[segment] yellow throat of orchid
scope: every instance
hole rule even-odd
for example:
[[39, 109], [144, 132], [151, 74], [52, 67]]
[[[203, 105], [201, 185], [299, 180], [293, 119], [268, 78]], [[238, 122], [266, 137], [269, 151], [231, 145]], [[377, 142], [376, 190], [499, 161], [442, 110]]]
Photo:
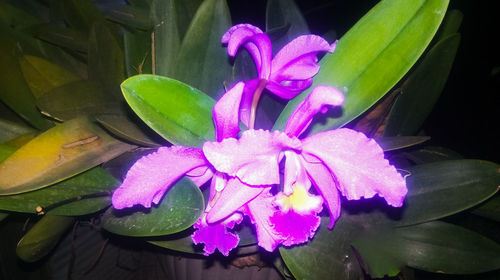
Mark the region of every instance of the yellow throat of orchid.
[[287, 212], [291, 209], [298, 213], [306, 213], [318, 208], [322, 203], [322, 199], [320, 196], [316, 196], [308, 192], [305, 187], [295, 183], [292, 187], [294, 192], [291, 195], [287, 196], [283, 194], [279, 194], [275, 202], [281, 209], [283, 212]]

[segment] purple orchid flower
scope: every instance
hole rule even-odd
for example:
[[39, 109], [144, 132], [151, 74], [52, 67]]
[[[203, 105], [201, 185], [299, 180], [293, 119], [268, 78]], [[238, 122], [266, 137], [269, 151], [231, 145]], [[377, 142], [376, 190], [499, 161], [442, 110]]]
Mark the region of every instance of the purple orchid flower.
[[[397, 207], [401, 206], [407, 191], [405, 180], [385, 158], [383, 151], [375, 141], [358, 132], [346, 128], [322, 132], [302, 139], [298, 138], [311, 122], [314, 115], [320, 112], [325, 113], [328, 106], [340, 106], [343, 102], [343, 94], [336, 89], [326, 86], [317, 86], [310, 94], [294, 111], [288, 121], [284, 132], [259, 130], [245, 130], [239, 139], [227, 138], [219, 142], [206, 142], [203, 147], [203, 154], [216, 171], [237, 179], [236, 187], [227, 187], [221, 190], [217, 200], [211, 206], [206, 217], [208, 223], [215, 223], [240, 210], [249, 216], [256, 227], [259, 245], [272, 252], [279, 243], [288, 246], [305, 242], [313, 236], [320, 223], [319, 213], [324, 202], [330, 214], [330, 229], [340, 215], [340, 193], [348, 199], [370, 198], [377, 194], [385, 199], [388, 204]], [[273, 197], [269, 192], [270, 186], [280, 184], [279, 164], [284, 156], [285, 159], [283, 191]], [[319, 196], [309, 192], [310, 186], [314, 186]]]
[[304, 35], [296, 38], [286, 45], [272, 59], [272, 52], [271, 43], [269, 37], [264, 33], [259, 28], [249, 24], [239, 24], [229, 29], [222, 37], [222, 43], [227, 44], [228, 54], [233, 57], [241, 47], [246, 48], [253, 58], [258, 72], [258, 78], [245, 82], [245, 87], [240, 108], [240, 116], [241, 120], [247, 127], [252, 128], [254, 121], [256, 104], [260, 97], [261, 92], [265, 88], [283, 99], [291, 99], [311, 85], [313, 76], [315, 76], [319, 70], [317, 55], [321, 52], [332, 52], [335, 50], [336, 42], [331, 45], [321, 37], [314, 35]]

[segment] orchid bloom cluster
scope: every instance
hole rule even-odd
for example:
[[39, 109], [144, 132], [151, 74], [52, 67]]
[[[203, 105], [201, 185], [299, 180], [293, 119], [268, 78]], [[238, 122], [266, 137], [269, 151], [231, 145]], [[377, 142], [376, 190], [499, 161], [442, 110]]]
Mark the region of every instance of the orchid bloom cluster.
[[[167, 190], [182, 176], [189, 176], [199, 187], [211, 179], [209, 199], [205, 211], [195, 224], [192, 239], [195, 244], [203, 243], [205, 255], [211, 254], [217, 249], [226, 256], [239, 244], [239, 236], [232, 230], [246, 215], [255, 226], [259, 246], [271, 252], [280, 244], [287, 246], [304, 243], [313, 237], [320, 224], [320, 213], [325, 205], [330, 217], [329, 229], [333, 227], [340, 214], [340, 194], [351, 200], [372, 197], [377, 194], [385, 199], [388, 204], [400, 208], [407, 192], [405, 180], [384, 157], [383, 150], [375, 141], [356, 131], [344, 128], [322, 132], [304, 138], [300, 138], [318, 112], [325, 113], [330, 106], [341, 106], [344, 100], [343, 94], [337, 89], [327, 86], [316, 86], [303, 102], [299, 104], [290, 117], [283, 132], [254, 129], [255, 111], [261, 93], [265, 89], [284, 99], [291, 99], [311, 85], [313, 76], [319, 71], [317, 56], [319, 52], [334, 52], [335, 43], [331, 45], [319, 36], [311, 35], [300, 36], [289, 43], [272, 58], [270, 38], [258, 28], [248, 24], [241, 24], [233, 27], [224, 34], [222, 42], [227, 45], [229, 55], [234, 57], [239, 49], [244, 48], [251, 54], [258, 71], [258, 77], [254, 80], [239, 82], [226, 92], [213, 108], [213, 117], [217, 139], [204, 143], [202, 149], [181, 146], [161, 147], [157, 151], [138, 160], [129, 170], [123, 183], [113, 194], [112, 203], [115, 208], [120, 209], [139, 204], [150, 208], [152, 203], [158, 204]], [[240, 120], [249, 128], [240, 134]], [[284, 175], [281, 183], [280, 174], [282, 166]]]

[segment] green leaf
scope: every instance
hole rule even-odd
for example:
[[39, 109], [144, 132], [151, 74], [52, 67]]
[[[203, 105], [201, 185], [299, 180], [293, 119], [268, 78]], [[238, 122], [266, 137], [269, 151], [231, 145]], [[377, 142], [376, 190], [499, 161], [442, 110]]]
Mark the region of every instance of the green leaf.
[[3, 143], [16, 138], [17, 137], [27, 134], [37, 132], [34, 129], [17, 123], [2, 119], [0, 119], [0, 131], [3, 131], [0, 135], [0, 143]]
[[451, 69], [460, 41], [460, 34], [454, 33], [438, 42], [429, 52], [411, 75], [407, 79], [402, 88], [401, 93], [397, 98], [389, 115], [385, 128], [384, 135], [388, 136], [403, 135], [412, 135], [416, 133], [432, 110], [440, 95], [444, 87]]
[[410, 225], [438, 219], [444, 217], [457, 213], [474, 206], [488, 199], [496, 193], [500, 184], [500, 166], [491, 162], [476, 160], [450, 160], [414, 166], [407, 171], [411, 175], [406, 178], [409, 193], [408, 193], [401, 212], [401, 218], [395, 222], [399, 225]]
[[477, 207], [473, 209], [472, 213], [477, 215], [491, 219], [500, 222], [500, 195], [497, 194], [483, 203], [481, 204]]
[[0, 195], [15, 194], [39, 189], [63, 180], [113, 158], [135, 147], [117, 140], [109, 135], [98, 125], [92, 122], [88, 117], [68, 121], [41, 134], [19, 149], [7, 159], [0, 164]]
[[6, 159], [17, 150], [17, 148], [7, 144], [0, 144], [0, 162], [4, 161]]
[[377, 278], [386, 275], [394, 276], [404, 264], [411, 267], [432, 272], [452, 274], [474, 274], [494, 270], [500, 268], [500, 245], [476, 233], [458, 226], [438, 221], [434, 221], [413, 226], [400, 228], [390, 231], [388, 230], [365, 236], [352, 244], [362, 257], [364, 268], [371, 276]]
[[30, 30], [37, 38], [67, 49], [83, 53], [88, 53], [88, 42], [87, 37], [83, 34], [73, 29], [68, 28], [54, 23], [44, 23], [36, 25], [30, 28]]
[[[271, 36], [273, 44], [273, 55], [289, 42], [301, 35], [311, 34], [310, 33], [308, 26], [300, 10], [297, 6], [294, 0], [271, 0], [267, 2], [266, 13], [266, 30]], [[279, 29], [284, 29], [287, 31], [282, 34], [279, 32], [281, 36], [274, 38], [273, 33]]]
[[24, 79], [19, 63], [19, 59], [21, 54], [17, 44], [18, 42], [15, 38], [10, 35], [3, 25], [0, 25], [0, 36], [2, 36], [2, 42], [0, 45], [0, 64], [7, 67], [0, 67], [0, 100], [2, 101], [29, 123], [38, 129], [43, 130], [51, 127], [53, 124], [42, 116], [36, 107], [34, 98], [27, 84]]
[[161, 145], [160, 139], [155, 139], [157, 135], [147, 127], [142, 127], [132, 121], [129, 117], [124, 115], [119, 115], [103, 114], [97, 116], [96, 119], [99, 123], [114, 135], [120, 138], [128, 141], [135, 144], [143, 146], [156, 147]]
[[450, 10], [447, 12], [442, 24], [441, 25], [436, 36], [436, 42], [438, 42], [452, 34], [457, 33], [459, 29], [463, 19], [463, 13], [460, 11], [456, 9], [452, 10]]
[[33, 25], [37, 24], [39, 21], [37, 18], [28, 13], [9, 4], [0, 1], [0, 21], [14, 29], [24, 29]]
[[39, 260], [48, 254], [55, 247], [62, 236], [72, 225], [74, 221], [73, 218], [69, 217], [50, 215], [46, 215], [35, 224], [22, 238], [17, 245], [16, 252], [17, 256], [24, 261], [29, 262], [34, 262]]
[[8, 217], [9, 214], [8, 213], [4, 213], [0, 212], [0, 222], [4, 220], [4, 219]]
[[135, 6], [127, 5], [116, 3], [112, 3], [108, 4], [105, 4], [103, 8], [105, 10], [106, 18], [110, 20], [131, 28], [136, 28], [144, 30], [148, 30], [152, 27], [150, 17], [149, 18], [150, 13], [149, 8], [143, 7], [145, 8]]
[[85, 34], [89, 34], [92, 26], [95, 22], [104, 21], [105, 19], [97, 7], [89, 0], [69, 0], [63, 1], [55, 0], [51, 0], [50, 5], [53, 10], [60, 12], [63, 18], [69, 26]]
[[81, 79], [81, 78], [67, 70], [42, 58], [34, 56], [24, 55], [26, 56], [21, 57], [19, 62], [25, 79], [35, 98], [38, 98], [42, 96], [46, 93], [58, 87]]
[[93, 83], [87, 80], [82, 80], [63, 85], [54, 89], [40, 97], [36, 103], [38, 107], [44, 115], [60, 121], [69, 120], [81, 116], [105, 112], [110, 113], [117, 113], [121, 112], [119, 101], [114, 98], [105, 92], [99, 84]]
[[124, 37], [124, 51], [126, 72], [128, 77], [139, 74], [151, 74], [152, 72], [151, 40], [151, 33], [146, 31], [135, 30], [131, 30], [123, 29]]
[[[111, 191], [118, 187], [120, 182], [103, 169], [99, 168], [94, 168], [90, 170], [58, 183], [46, 188], [16, 195], [0, 196], [0, 209], [14, 212], [37, 213], [36, 207], [41, 207], [50, 214], [68, 216], [83, 215], [96, 212], [106, 207], [111, 204]], [[93, 197], [92, 194], [99, 194], [100, 196]]]
[[388, 137], [376, 138], [375, 141], [381, 146], [384, 151], [389, 151], [406, 148], [409, 147], [420, 144], [430, 139], [430, 137], [424, 136], [406, 136], [404, 137]]
[[[413, 0], [409, 1], [385, 0], [380, 2], [360, 20], [340, 39], [334, 54], [327, 54], [321, 61], [321, 70], [315, 78], [312, 88], [317, 85], [330, 85], [343, 91], [345, 95], [345, 101], [342, 107], [342, 115], [335, 117], [336, 112], [332, 111], [330, 115], [326, 115], [323, 122], [314, 124], [311, 130], [312, 133], [340, 127], [351, 121], [372, 106], [400, 80], [417, 60], [433, 37], [445, 13], [449, 0]], [[290, 101], [278, 120], [274, 128], [282, 130], [288, 118], [296, 106], [309, 94], [308, 90]]]
[[152, 73], [157, 75], [168, 76], [173, 73], [175, 65], [175, 60], [177, 56], [181, 42], [181, 35], [179, 35], [178, 24], [178, 16], [175, 9], [175, 0], [152, 0], [151, 16], [153, 23], [153, 33], [151, 34], [152, 46]]
[[353, 239], [357, 237], [362, 231], [362, 225], [354, 223], [347, 218], [341, 218], [337, 221], [333, 230], [328, 230], [329, 218], [322, 218], [322, 222], [319, 229], [313, 239], [305, 244], [291, 247], [280, 247], [279, 251], [287, 267], [296, 279], [331, 279], [333, 274], [339, 279], [353, 280], [361, 278], [363, 274], [357, 262], [356, 257], [350, 245]]
[[422, 148], [414, 151], [410, 151], [404, 152], [401, 156], [410, 160], [416, 164], [423, 164], [440, 161], [448, 160], [452, 160], [463, 159], [461, 155], [454, 151], [447, 148], [435, 146], [426, 146]]
[[228, 62], [226, 51], [221, 45], [220, 41], [223, 35], [231, 26], [231, 20], [229, 10], [225, 0], [207, 0], [202, 3], [192, 21], [181, 44], [179, 53], [177, 57], [173, 77], [215, 97], [224, 91], [223, 86], [223, 82], [231, 76], [231, 68]]
[[214, 131], [212, 119], [212, 109], [215, 103], [213, 99], [206, 95], [202, 92], [178, 81], [164, 77], [152, 75], [139, 75], [128, 79], [122, 84], [122, 90], [126, 100], [138, 116], [150, 127], [167, 140], [176, 145], [199, 146], [205, 141], [214, 139]]
[[120, 100], [121, 96], [119, 90], [119, 86], [125, 78], [125, 72], [124, 55], [119, 43], [106, 22], [95, 22], [92, 27], [89, 39], [88, 68], [89, 68], [89, 80], [101, 84], [103, 89], [107, 96], [112, 96]]
[[168, 190], [158, 206], [154, 206], [149, 209], [139, 208], [135, 208], [123, 210], [118, 210], [111, 208], [106, 211], [102, 218], [104, 229], [116, 234], [131, 236], [158, 236], [176, 233], [186, 229], [195, 223], [202, 213], [204, 209], [204, 200], [200, 190], [189, 178], [183, 178]]

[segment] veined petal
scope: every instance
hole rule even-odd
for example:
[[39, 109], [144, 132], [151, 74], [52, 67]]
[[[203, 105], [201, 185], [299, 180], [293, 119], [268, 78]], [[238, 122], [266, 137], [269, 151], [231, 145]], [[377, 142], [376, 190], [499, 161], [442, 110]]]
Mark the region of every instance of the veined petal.
[[173, 146], [171, 147], [161, 147], [155, 152], [145, 156], [138, 160], [129, 170], [121, 186], [113, 193], [112, 202], [114, 208], [119, 209], [133, 206], [139, 204], [149, 208], [152, 202], [157, 204], [171, 185], [186, 173], [195, 168], [208, 165], [200, 149], [180, 146]]
[[270, 193], [270, 188], [264, 190], [261, 194], [247, 204], [247, 209], [244, 214], [248, 215], [251, 221], [255, 225], [258, 241], [258, 245], [268, 251], [272, 252], [284, 239], [273, 227], [270, 219], [275, 213], [277, 211], [273, 204], [274, 198]]
[[285, 151], [285, 155], [286, 161], [285, 159], [284, 180], [284, 184], [283, 193], [288, 196], [292, 194], [294, 185], [298, 185], [303, 187], [308, 191], [311, 185], [304, 168], [300, 160], [300, 156], [293, 151]]
[[245, 83], [239, 82], [225, 93], [219, 100], [215, 105], [213, 109], [213, 116], [216, 133], [216, 140], [220, 142], [221, 141], [226, 138], [233, 138], [237, 136], [239, 132], [239, 109], [242, 98]]
[[334, 178], [329, 169], [321, 163], [311, 162], [302, 158], [301, 162], [307, 172], [309, 177], [316, 189], [318, 193], [322, 196], [330, 215], [330, 221], [329, 228], [332, 229], [336, 221], [340, 215], [341, 207], [341, 203], [338, 191], [335, 183]]
[[[207, 223], [215, 223], [233, 213], [253, 199], [261, 193], [265, 188], [258, 188], [250, 187], [242, 183], [236, 178], [231, 178], [227, 183], [223, 190], [217, 194], [213, 199], [215, 202], [212, 206], [210, 210], [208, 210], [207, 219]], [[212, 204], [211, 202], [208, 203]]]
[[271, 64], [272, 74], [270, 79], [275, 81], [290, 80], [299, 80], [311, 78], [317, 73], [319, 69], [317, 55], [320, 52], [332, 52], [333, 50], [328, 42], [319, 36], [313, 35], [304, 35], [298, 37], [283, 47], [276, 55], [273, 59]]
[[301, 80], [284, 80], [280, 81], [270, 80], [266, 86], [267, 89], [273, 93], [281, 98], [286, 99], [292, 99], [307, 88], [312, 84], [312, 78]]
[[344, 196], [350, 199], [370, 198], [377, 194], [385, 199], [390, 206], [401, 207], [407, 191], [405, 180], [396, 170], [384, 157], [383, 151], [375, 141], [356, 131], [344, 128], [330, 131], [322, 132], [311, 136], [303, 140], [304, 147], [303, 152], [311, 154], [322, 160], [334, 175], [338, 182], [337, 186]]
[[217, 248], [224, 256], [228, 256], [230, 251], [238, 245], [240, 239], [238, 235], [227, 230], [232, 229], [235, 224], [239, 224], [242, 220], [242, 215], [238, 213], [235, 213], [227, 219], [216, 224], [207, 224], [203, 216], [193, 225], [196, 230], [191, 236], [194, 244], [204, 243], [204, 254], [209, 255], [215, 252]]
[[282, 132], [276, 131], [272, 132], [261, 130], [246, 130], [242, 135], [240, 139], [229, 138], [225, 139], [221, 142], [206, 142], [203, 146], [203, 151], [208, 161], [213, 165], [216, 170], [226, 173], [231, 176], [237, 177], [243, 182], [249, 185], [256, 186], [276, 184], [280, 183], [279, 168], [280, 153], [285, 150], [301, 150], [301, 142], [296, 138], [291, 138]]
[[268, 36], [259, 29], [251, 25], [244, 24], [242, 25], [238, 25], [230, 29], [223, 37], [222, 43], [227, 43], [228, 54], [233, 57], [234, 57], [241, 46], [244, 46], [252, 56], [257, 68], [259, 74], [259, 78], [264, 79], [269, 79], [271, 68], [272, 51], [271, 46], [271, 42]]
[[326, 113], [327, 109], [327, 105], [332, 106], [338, 106], [343, 105], [344, 97], [341, 91], [329, 86], [317, 86], [312, 91], [296, 108], [291, 115], [285, 127], [285, 133], [290, 136], [299, 136], [308, 126], [311, 122], [314, 116], [319, 112]]
[[287, 237], [282, 241], [282, 245], [289, 246], [303, 243], [308, 241], [308, 239], [313, 237], [316, 231], [320, 224], [320, 218], [316, 213], [300, 214], [292, 210], [285, 213], [284, 212], [276, 211], [274, 215], [270, 217], [270, 221], [274, 229], [279, 235]]

